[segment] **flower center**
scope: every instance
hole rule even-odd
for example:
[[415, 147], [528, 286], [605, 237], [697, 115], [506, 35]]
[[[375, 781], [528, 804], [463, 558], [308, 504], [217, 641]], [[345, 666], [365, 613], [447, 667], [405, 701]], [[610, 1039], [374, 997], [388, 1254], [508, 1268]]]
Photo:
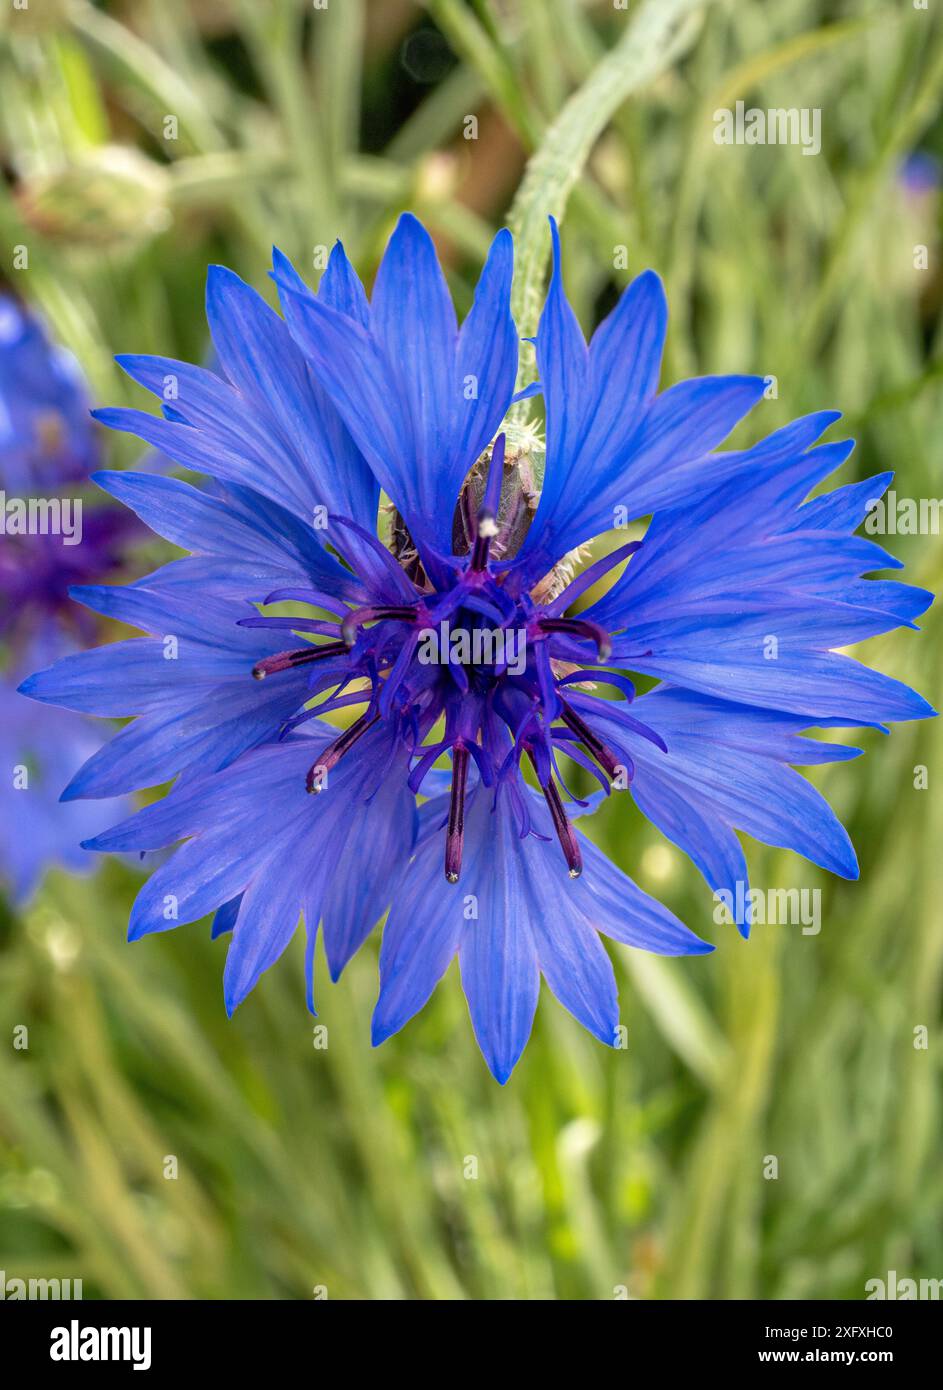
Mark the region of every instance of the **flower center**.
[[[510, 796], [523, 835], [530, 831], [520, 767], [526, 758], [545, 799], [571, 878], [582, 872], [581, 850], [561, 797], [557, 754], [562, 753], [588, 767], [605, 787], [621, 773], [631, 774], [631, 761], [598, 736], [576, 704], [585, 704], [570, 687], [588, 680], [612, 652], [609, 634], [593, 622], [565, 615], [566, 608], [604, 571], [636, 547], [626, 547], [577, 578], [548, 604], [520, 591], [519, 570], [504, 550], [497, 518], [498, 485], [503, 467], [503, 437], [495, 445], [488, 482], [471, 525], [470, 545], [465, 556], [436, 557], [435, 572], [446, 577], [436, 586], [419, 587], [414, 551], [409, 577], [377, 539], [360, 533], [399, 576], [388, 587], [374, 572], [363, 588], [376, 596], [357, 607], [330, 600], [331, 620], [298, 620], [299, 628], [329, 640], [266, 657], [252, 669], [256, 679], [307, 666], [319, 691], [338, 681], [322, 702], [295, 715], [286, 728], [354, 702], [367, 706], [361, 715], [319, 754], [306, 779], [309, 792], [321, 792], [331, 769], [379, 721], [388, 721], [413, 763], [407, 783], [418, 794], [429, 771], [445, 753], [451, 756], [452, 772], [444, 867], [448, 882], [457, 882], [461, 874], [466, 800], [473, 761], [479, 784]], [[310, 601], [323, 608], [325, 596], [312, 593]], [[285, 626], [286, 619], [271, 619], [272, 626]], [[246, 620], [264, 627], [266, 618]], [[354, 681], [361, 688], [345, 694]]]

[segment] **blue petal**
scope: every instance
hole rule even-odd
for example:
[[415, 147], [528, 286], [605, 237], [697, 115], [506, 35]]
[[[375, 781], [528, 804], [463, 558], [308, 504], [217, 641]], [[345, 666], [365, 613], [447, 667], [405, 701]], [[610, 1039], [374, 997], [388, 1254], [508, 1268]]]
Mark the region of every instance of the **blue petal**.
[[287, 947], [296, 929], [301, 909], [302, 879], [311, 869], [300, 855], [294, 863], [279, 860], [256, 877], [242, 896], [224, 971], [224, 996], [227, 1013], [231, 1016], [255, 986], [261, 974], [275, 963]]
[[[303, 667], [281, 673], [278, 680], [260, 685], [249, 678], [256, 661], [283, 648], [281, 633], [236, 625], [246, 606], [205, 593], [195, 608], [190, 592], [154, 592], [141, 587], [88, 586], [76, 592], [94, 608], [164, 635], [127, 641], [68, 656], [51, 668], [33, 674], [20, 689], [35, 700], [107, 716], [140, 714], [140, 720], [120, 732], [76, 774], [63, 796], [67, 801], [82, 796], [102, 797], [167, 780], [188, 767], [197, 764], [210, 771], [223, 767], [248, 748], [273, 737], [307, 699], [338, 677], [340, 663], [324, 662], [311, 677]], [[177, 641], [170, 649], [164, 640], [170, 635]]]
[[539, 971], [526, 895], [527, 887], [513, 841], [503, 834], [494, 849], [494, 890], [473, 930], [465, 930], [459, 947], [460, 972], [476, 1038], [487, 1064], [499, 1084], [505, 1084], [518, 1061], [531, 1032], [539, 991]]
[[659, 280], [649, 272], [634, 282], [587, 348], [562, 286], [558, 234], [553, 224], [554, 270], [537, 337], [538, 368], [547, 410], [547, 459], [544, 485], [538, 510], [519, 557], [529, 581], [538, 577], [569, 549], [615, 526], [616, 508], [624, 508], [629, 520], [697, 496], [726, 465], [722, 455], [716, 462], [708, 456], [764, 394], [763, 378], [739, 376], [703, 378], [683, 382], [655, 396], [666, 323], [666, 305]]
[[440, 796], [422, 807], [422, 826], [413, 859], [398, 883], [383, 939], [380, 961], [381, 990], [373, 1021], [374, 1043], [382, 1042], [422, 1008], [458, 950], [464, 985], [478, 1042], [491, 1070], [500, 1082], [506, 1081], [528, 1038], [535, 1008], [540, 970], [560, 1002], [601, 1041], [614, 1046], [618, 1012], [613, 971], [596, 934], [600, 931], [620, 941], [662, 954], [702, 953], [713, 949], [686, 929], [669, 911], [646, 895], [581, 836], [586, 871], [578, 881], [570, 879], [556, 843], [543, 798], [525, 791], [535, 834], [522, 840], [505, 794], [496, 801], [479, 787], [466, 806], [464, 857], [459, 885], [448, 884], [443, 875], [443, 824], [448, 812], [448, 797]]
[[211, 932], [211, 938], [215, 939], [232, 931], [235, 925], [242, 899], [241, 895], [227, 902], [217, 910], [214, 916]]
[[509, 310], [512, 252], [509, 233], [500, 233], [493, 244], [476, 292], [473, 308], [459, 333], [449, 293], [427, 232], [407, 213], [398, 224], [379, 268], [368, 325], [332, 309], [322, 300], [299, 290], [297, 280], [275, 267], [286, 318], [297, 341], [316, 366], [346, 424], [383, 487], [404, 516], [418, 545], [450, 554], [452, 517], [463, 479], [498, 428], [513, 395], [518, 345]]
[[412, 214], [402, 214], [378, 268], [371, 304], [375, 340], [385, 358], [392, 382], [405, 403], [417, 456], [409, 461], [420, 475], [430, 473], [438, 463], [448, 460], [453, 446], [446, 432], [454, 410], [452, 395], [458, 384], [452, 370], [457, 342], [457, 325], [454, 307], [429, 234]]
[[[273, 447], [299, 474], [299, 491], [306, 501], [302, 514], [310, 518], [313, 505], [321, 505], [371, 528], [375, 525], [378, 497], [375, 482], [324, 393], [314, 380], [285, 323], [252, 289], [224, 267], [211, 267], [207, 279], [207, 315], [219, 359], [229, 378], [262, 417], [270, 438], [269, 454], [264, 460], [265, 473], [271, 473]], [[256, 483], [257, 490], [268, 492], [264, 474]]]
[[338, 241], [333, 249], [326, 268], [318, 287], [318, 297], [328, 306], [365, 326], [369, 323], [370, 311], [364, 287], [347, 257], [342, 244]]
[[335, 982], [381, 916], [393, 882], [410, 856], [417, 828], [415, 800], [406, 787], [404, 771], [400, 763], [384, 780], [379, 790], [369, 802], [359, 802], [347, 815], [342, 839], [339, 832], [335, 839], [335, 852], [340, 865], [360, 861], [360, 869], [354, 874], [345, 871], [335, 875], [325, 893], [322, 908], [324, 943], [331, 977]]
[[[504, 229], [495, 237], [476, 289], [473, 304], [458, 336], [456, 367], [459, 390], [454, 391], [450, 420], [453, 433], [450, 484], [455, 501], [466, 472], [468, 460], [474, 461], [487, 447], [499, 425], [512, 398], [518, 363], [518, 340], [510, 309], [510, 297], [513, 272], [513, 243], [510, 233]], [[451, 532], [441, 528], [440, 540], [451, 539]]]
[[364, 588], [316, 540], [317, 532], [279, 505], [253, 494], [231, 491], [215, 498], [177, 479], [129, 471], [96, 473], [92, 480], [131, 509], [154, 531], [181, 548], [200, 555], [220, 557], [234, 569], [231, 589], [244, 599], [253, 597], [253, 591], [239, 590], [239, 575], [248, 572], [262, 585], [270, 575], [274, 581], [265, 592], [278, 587], [315, 582], [319, 586], [359, 602], [364, 602]]
[[[388, 730], [366, 736], [333, 771], [325, 788], [317, 798], [306, 793], [305, 775], [324, 743], [324, 726], [319, 724], [317, 737], [300, 736], [249, 753], [224, 772], [184, 780], [164, 799], [89, 843], [94, 849], [159, 848], [190, 837], [144, 886], [133, 907], [129, 931], [132, 940], [216, 912], [219, 932], [236, 922], [225, 969], [226, 1007], [231, 1013], [290, 941], [302, 910], [312, 935], [322, 911], [331, 911], [329, 955], [341, 949], [347, 958], [386, 908], [396, 872], [412, 851], [413, 799], [406, 786], [404, 757], [390, 765], [390, 778], [370, 797], [370, 781], [391, 756]], [[366, 886], [359, 899], [352, 900], [349, 886], [362, 880]], [[279, 835], [271, 836], [272, 821], [278, 823]]]
[[792, 424], [738, 457], [741, 470], [689, 506], [656, 512], [640, 549], [610, 590], [580, 616], [621, 634], [614, 643], [613, 659], [639, 672], [723, 698], [803, 714], [812, 722], [827, 720], [869, 724], [928, 716], [931, 706], [899, 682], [864, 667], [834, 650], [910, 622], [929, 605], [928, 592], [860, 577], [873, 570], [899, 566], [893, 556], [867, 538], [843, 533], [860, 523], [868, 498], [885, 487], [888, 475], [802, 503], [809, 490], [849, 456], [849, 440], [805, 451], [829, 417], [813, 416]]
[[697, 936], [660, 902], [643, 891], [594, 844], [581, 833], [579, 837], [584, 868], [580, 883], [591, 900], [586, 905], [587, 916], [596, 929], [612, 939], [635, 948], [666, 956], [709, 954], [715, 948]]
[[[583, 447], [588, 456], [606, 447], [614, 433], [624, 432], [633, 419], [639, 419], [654, 401], [658, 388], [668, 317], [668, 307], [662, 282], [656, 273], [649, 270], [638, 276], [622, 295], [616, 307], [597, 329], [590, 343], [590, 365], [592, 376], [592, 393], [586, 420], [587, 434]], [[624, 381], [626, 390], [613, 389]]]
[[[661, 734], [669, 748], [666, 754], [621, 725], [605, 710], [605, 702], [594, 701], [593, 728], [627, 746], [637, 766], [631, 792], [641, 811], [694, 860], [713, 888], [733, 890], [737, 879], [746, 880], [742, 856], [732, 832], [738, 828], [769, 844], [791, 849], [824, 868], [845, 878], [857, 878], [857, 861], [848, 836], [821, 794], [782, 760], [782, 749], [771, 736], [777, 722], [770, 711], [758, 711], [684, 691], [661, 687], [640, 698], [633, 707], [637, 717]], [[781, 733], [795, 731], [795, 720], [782, 715]], [[758, 738], [750, 726], [758, 719], [763, 738]]]
[[616, 1046], [619, 1019], [616, 983], [611, 963], [596, 931], [578, 916], [568, 914], [564, 911], [535, 914], [530, 921], [540, 968], [552, 992], [578, 1021], [606, 1045]]
[[383, 934], [380, 957], [380, 992], [372, 1023], [372, 1039], [375, 1047], [399, 1030], [424, 1006], [456, 953], [465, 924], [466, 894], [447, 884], [442, 892], [442, 841], [439, 833], [446, 802], [438, 798], [422, 808], [423, 831], [418, 838], [414, 860], [399, 881]]
[[66, 706], [82, 712], [108, 716], [119, 716], [129, 713], [129, 706], [139, 710], [158, 704], [166, 695], [167, 679], [163, 643], [154, 639], [136, 639], [67, 656], [53, 666], [29, 676], [18, 688], [21, 693], [43, 703]]

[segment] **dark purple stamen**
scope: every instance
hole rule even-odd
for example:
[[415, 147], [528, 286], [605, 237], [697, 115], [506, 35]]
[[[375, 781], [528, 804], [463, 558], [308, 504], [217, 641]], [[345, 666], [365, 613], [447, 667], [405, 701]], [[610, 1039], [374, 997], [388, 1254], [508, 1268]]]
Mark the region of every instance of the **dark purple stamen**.
[[450, 803], [445, 852], [445, 876], [449, 883], [455, 883], [459, 880], [462, 861], [464, 833], [464, 808], [467, 780], [469, 754], [463, 743], [456, 743], [453, 749], [453, 761]]
[[553, 823], [567, 863], [570, 879], [577, 879], [582, 871], [582, 856], [576, 832], [568, 819], [563, 803], [556, 785], [551, 781], [541, 788], [552, 817]]
[[342, 636], [348, 648], [354, 645], [357, 635], [357, 629], [365, 623], [378, 620], [413, 621], [416, 617], [415, 607], [399, 606], [367, 605], [351, 611], [343, 621], [341, 625]]
[[471, 572], [484, 572], [488, 566], [492, 540], [497, 534], [498, 528], [495, 514], [482, 507], [479, 511], [477, 516], [476, 533], [470, 566]]
[[614, 780], [624, 766], [616, 756], [581, 717], [566, 703], [562, 701], [561, 716], [564, 722], [573, 732], [600, 766], [604, 769], [610, 778]]
[[337, 641], [316, 646], [310, 645], [303, 648], [274, 654], [259, 661], [252, 669], [253, 679], [261, 680], [270, 674], [276, 673], [330, 657], [346, 655], [348, 646], [343, 642]]
[[323, 751], [316, 762], [309, 770], [306, 780], [306, 788], [309, 793], [319, 793], [323, 788], [323, 778], [341, 759], [360, 738], [364, 734], [379, 720], [380, 716], [368, 710]]
[[545, 634], [556, 633], [594, 642], [597, 648], [598, 660], [606, 661], [612, 650], [611, 640], [607, 631], [598, 624], [589, 620], [574, 618], [540, 618], [537, 624], [538, 632]]
[[484, 572], [488, 567], [491, 544], [498, 531], [497, 514], [499, 505], [505, 453], [505, 437], [502, 433], [495, 440], [485, 492], [477, 516], [475, 539], [469, 570], [476, 573]]

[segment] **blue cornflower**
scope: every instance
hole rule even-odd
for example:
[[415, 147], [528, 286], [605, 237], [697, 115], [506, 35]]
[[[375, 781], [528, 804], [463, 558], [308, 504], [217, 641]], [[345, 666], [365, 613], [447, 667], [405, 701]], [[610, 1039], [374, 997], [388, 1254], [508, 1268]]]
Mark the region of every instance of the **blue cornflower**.
[[[125, 370], [164, 400], [164, 419], [134, 410], [101, 411], [98, 417], [218, 481], [214, 495], [148, 474], [99, 474], [100, 484], [191, 555], [126, 588], [82, 588], [80, 600], [151, 635], [73, 657], [24, 683], [33, 697], [101, 714], [139, 715], [71, 783], [66, 796], [102, 796], [183, 775], [165, 799], [89, 843], [98, 850], [152, 850], [187, 841], [148, 881], [131, 912], [132, 938], [215, 912], [214, 933], [233, 930], [224, 982], [232, 1011], [285, 948], [303, 913], [308, 933], [308, 980], [318, 924], [334, 979], [387, 908], [373, 1039], [381, 1042], [416, 1013], [456, 954], [478, 1041], [496, 1078], [506, 1081], [530, 1033], [541, 973], [562, 1003], [604, 1043], [618, 1040], [614, 972], [597, 933], [664, 955], [712, 950], [605, 858], [573, 823], [589, 805], [568, 798], [559, 767], [564, 757], [633, 795], [640, 809], [689, 854], [716, 890], [746, 879], [736, 829], [797, 851], [846, 878], [858, 872], [848, 837], [821, 796], [793, 768], [858, 752], [800, 736], [808, 727], [882, 723], [932, 712], [914, 692], [833, 649], [914, 620], [929, 594], [861, 576], [891, 558], [850, 534], [883, 478], [804, 503], [808, 491], [848, 456], [848, 444], [813, 447], [835, 415], [808, 416], [746, 451], [715, 452], [765, 391], [758, 376], [705, 377], [657, 391], [668, 309], [657, 275], [640, 275], [587, 345], [563, 291], [555, 227], [554, 269], [535, 345], [547, 420], [546, 474], [537, 506], [505, 459], [504, 418], [514, 397], [519, 345], [510, 312], [511, 237], [498, 234], [461, 329], [427, 233], [403, 216], [381, 263], [370, 302], [339, 246], [314, 295], [278, 252], [274, 269], [284, 320], [229, 271], [211, 269], [206, 304], [221, 376], [164, 358], [121, 357]], [[652, 517], [648, 532], [573, 576], [560, 562], [621, 519]], [[391, 546], [375, 535], [380, 488], [397, 508]], [[310, 607], [307, 619], [258, 611], [287, 599]], [[573, 606], [622, 565], [617, 582], [586, 610]], [[665, 682], [636, 700], [630, 670]], [[360, 711], [341, 733], [323, 717], [348, 706]], [[428, 636], [442, 634], [438, 660], [428, 659]]]
[[51, 631], [61, 624], [79, 638], [91, 636], [90, 626], [69, 601], [69, 586], [104, 576], [119, 565], [128, 536], [137, 526], [125, 510], [112, 506], [90, 508], [81, 516], [81, 499], [67, 498], [82, 524], [67, 542], [46, 523], [41, 534], [28, 534], [6, 513], [37, 498], [56, 504], [101, 463], [100, 433], [90, 416], [87, 386], [72, 355], [52, 341], [37, 316], [13, 296], [0, 292], [0, 489], [5, 512], [0, 538], [0, 636], [11, 645], [14, 665], [25, 666], [25, 646], [57, 647]]
[[[137, 523], [126, 511], [112, 505], [90, 509], [68, 545], [58, 533], [26, 534], [5, 524], [0, 539], [0, 636], [4, 643], [0, 679], [0, 882], [16, 903], [23, 903], [37, 886], [46, 867], [56, 862], [75, 872], [91, 867], [79, 843], [131, 808], [125, 804], [61, 806], [59, 799], [63, 784], [102, 743], [97, 726], [61, 710], [40, 710], [16, 693], [17, 683], [39, 663], [49, 662], [94, 637], [92, 620], [68, 600], [70, 585], [108, 576], [123, 560], [125, 542]], [[64, 488], [71, 492], [100, 462], [99, 432], [89, 416], [87, 389], [74, 359], [50, 339], [37, 317], [10, 295], [0, 293], [0, 486], [5, 508], [32, 498], [59, 499]], [[68, 498], [75, 517], [77, 498]]]
[[70, 482], [85, 479], [99, 461], [99, 448], [94, 424], [90, 418], [86, 385], [73, 356], [50, 340], [39, 319], [10, 294], [0, 291], [0, 456], [3, 462], [2, 486], [10, 495], [33, 496], [49, 488], [57, 489]]

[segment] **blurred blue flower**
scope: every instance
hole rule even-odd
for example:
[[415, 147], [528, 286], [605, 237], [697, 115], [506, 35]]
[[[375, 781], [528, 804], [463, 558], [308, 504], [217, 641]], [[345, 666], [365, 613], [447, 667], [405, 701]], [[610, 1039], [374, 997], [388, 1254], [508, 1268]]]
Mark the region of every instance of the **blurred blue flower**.
[[[587, 345], [564, 294], [555, 227], [554, 270], [535, 345], [547, 420], [547, 475], [533, 520], [498, 433], [514, 395], [519, 346], [509, 307], [513, 249], [507, 232], [497, 235], [461, 329], [429, 237], [413, 217], [402, 217], [381, 263], [370, 303], [340, 246], [313, 295], [281, 255], [274, 259], [284, 321], [230, 271], [211, 269], [206, 304], [222, 376], [164, 358], [121, 357], [126, 371], [165, 400], [164, 418], [124, 409], [98, 415], [220, 483], [215, 496], [147, 473], [98, 475], [102, 485], [190, 555], [127, 588], [83, 588], [82, 602], [151, 635], [74, 656], [24, 682], [32, 697], [102, 715], [139, 715], [71, 781], [66, 797], [108, 795], [184, 775], [165, 799], [90, 843], [97, 850], [150, 850], [188, 840], [143, 888], [131, 916], [132, 938], [216, 911], [214, 933], [233, 930], [224, 986], [230, 1012], [286, 947], [303, 913], [308, 931], [308, 977], [319, 922], [334, 979], [389, 905], [373, 1037], [380, 1042], [414, 1015], [457, 954], [476, 1035], [494, 1076], [506, 1081], [530, 1033], [541, 973], [562, 1003], [604, 1043], [618, 1041], [615, 977], [597, 933], [664, 955], [712, 950], [605, 858], [573, 824], [587, 804], [566, 797], [562, 758], [631, 793], [642, 811], [691, 856], [715, 890], [747, 876], [736, 830], [791, 848], [846, 878], [858, 873], [852, 847], [828, 805], [792, 766], [855, 756], [856, 750], [799, 737], [810, 726], [877, 724], [931, 713], [919, 695], [832, 649], [912, 621], [930, 595], [861, 576], [891, 559], [851, 534], [880, 479], [804, 503], [805, 494], [847, 456], [849, 444], [812, 447], [835, 415], [804, 418], [749, 450], [715, 452], [765, 391], [761, 377], [705, 377], [658, 390], [668, 310], [658, 277], [640, 275]], [[622, 519], [653, 515], [648, 532], [566, 581], [557, 562]], [[394, 502], [409, 544], [390, 549], [375, 536], [380, 487]], [[583, 613], [573, 605], [622, 565], [617, 582]], [[627, 670], [667, 682], [637, 699]], [[258, 611], [287, 600], [309, 606], [309, 618]], [[341, 733], [322, 717], [348, 707], [362, 711]], [[452, 769], [446, 793], [434, 764], [446, 754]]]
[[[57, 533], [0, 536], [0, 637], [12, 644], [15, 652], [48, 628], [59, 630], [77, 643], [94, 640], [97, 622], [70, 602], [72, 587], [105, 577], [122, 565], [135, 529], [134, 518], [114, 506], [97, 506], [83, 511], [81, 543], [67, 546]], [[4, 458], [0, 452], [0, 487], [2, 483]]]
[[[14, 660], [22, 664], [23, 645], [52, 640], [48, 633], [62, 626], [77, 640], [90, 640], [93, 627], [69, 601], [69, 586], [105, 576], [121, 562], [124, 543], [137, 526], [125, 510], [112, 506], [86, 508], [76, 490], [101, 463], [100, 434], [91, 416], [85, 382], [71, 354], [52, 342], [38, 318], [14, 297], [0, 291], [0, 488], [5, 508], [0, 543], [0, 637], [12, 647]], [[46, 517], [39, 532], [12, 521], [12, 509], [36, 499], [57, 506], [66, 494], [71, 513], [81, 522], [68, 544]]]
[[[16, 693], [17, 673], [6, 673], [0, 684], [0, 768], [3, 774], [0, 795], [0, 885], [18, 906], [28, 901], [47, 869], [56, 864], [75, 873], [91, 873], [97, 861], [82, 846], [82, 841], [107, 827], [119, 815], [131, 811], [128, 801], [60, 803], [62, 786], [102, 743], [99, 729], [71, 712], [58, 709], [43, 709]], [[56, 650], [44, 641], [20, 654], [19, 677], [39, 662], [51, 660]]]
[[24, 532], [7, 524], [7, 508], [34, 498], [60, 501], [63, 489], [74, 490], [100, 462], [100, 450], [83, 379], [71, 356], [51, 342], [38, 319], [12, 296], [0, 292], [0, 490], [3, 494], [5, 521], [0, 539], [0, 634], [6, 649], [0, 669], [0, 882], [18, 904], [30, 897], [48, 864], [58, 863], [74, 871], [89, 870], [95, 864], [79, 843], [121, 813], [128, 805], [64, 807], [58, 803], [62, 785], [101, 746], [99, 731], [88, 722], [62, 711], [41, 711], [15, 691], [18, 683], [35, 666], [66, 654], [77, 642], [93, 640], [95, 623], [68, 600], [70, 585], [106, 577], [122, 560], [122, 545], [135, 521], [117, 507], [96, 507], [83, 516], [76, 544], [65, 544], [61, 534]]
[[39, 320], [11, 295], [0, 290], [0, 458], [2, 462], [2, 486], [10, 495], [29, 496], [85, 479], [99, 462], [100, 452], [83, 377], [73, 357], [66, 350], [52, 343]]
[[910, 153], [900, 164], [898, 176], [900, 185], [906, 193], [920, 195], [938, 191], [943, 181], [943, 167], [939, 158], [930, 151], [917, 150]]

